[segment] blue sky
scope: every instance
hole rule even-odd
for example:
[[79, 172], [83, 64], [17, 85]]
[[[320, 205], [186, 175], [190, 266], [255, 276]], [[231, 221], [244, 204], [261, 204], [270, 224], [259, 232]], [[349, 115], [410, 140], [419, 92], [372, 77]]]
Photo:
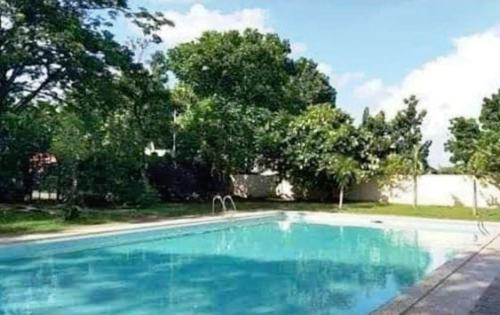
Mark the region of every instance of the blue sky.
[[[131, 6], [140, 5], [150, 9], [164, 12], [176, 22], [176, 28], [162, 30], [166, 40], [163, 48], [168, 48], [180, 42], [193, 39], [202, 31], [208, 29], [241, 29], [249, 26], [278, 33], [282, 38], [289, 39], [295, 49], [294, 56], [302, 55], [312, 58], [320, 64], [320, 68], [330, 76], [339, 93], [338, 106], [358, 118], [363, 108], [368, 105], [374, 110], [383, 109], [390, 113], [398, 109], [401, 98], [407, 93], [415, 93], [422, 98], [422, 108], [427, 109], [430, 117], [426, 127], [426, 136], [435, 142], [430, 160], [436, 165], [446, 163], [447, 158], [442, 149], [442, 144], [446, 136], [447, 119], [457, 115], [475, 116], [479, 112], [481, 99], [500, 88], [500, 66], [493, 54], [500, 45], [500, 0], [326, 0], [316, 1], [294, 0], [256, 0], [252, 1], [224, 0], [193, 1], [189, 0], [131, 0]], [[132, 33], [127, 26], [120, 24], [117, 30], [120, 39]], [[462, 91], [471, 82], [474, 89], [467, 95], [453, 95], [453, 91]], [[491, 46], [494, 52], [487, 52]]]

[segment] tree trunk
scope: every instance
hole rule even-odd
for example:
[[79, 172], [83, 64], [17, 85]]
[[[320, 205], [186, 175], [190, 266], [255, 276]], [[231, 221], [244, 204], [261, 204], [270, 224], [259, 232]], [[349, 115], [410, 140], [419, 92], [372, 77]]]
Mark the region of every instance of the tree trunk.
[[140, 173], [142, 182], [145, 188], [148, 184], [149, 183], [147, 173], [148, 166], [146, 154], [145, 154], [143, 150], [142, 155], [142, 160]]
[[413, 176], [413, 207], [416, 208], [418, 204], [418, 189], [417, 182], [418, 178], [417, 176]]
[[476, 216], [477, 216], [478, 212], [477, 199], [477, 181], [475, 175], [473, 178], [473, 215]]
[[174, 125], [172, 129], [173, 133], [172, 134], [172, 148], [171, 155], [174, 166], [175, 167], [177, 166], [176, 161], [177, 140], [177, 127], [176, 123], [177, 119], [177, 112], [174, 108], [173, 115], [173, 121]]
[[77, 170], [77, 166], [75, 165], [72, 166], [71, 185], [71, 190], [69, 204], [72, 206], [76, 204], [77, 203], [78, 185]]
[[340, 187], [339, 202], [339, 209], [342, 209], [343, 205], [344, 189], [344, 187], [342, 186]]

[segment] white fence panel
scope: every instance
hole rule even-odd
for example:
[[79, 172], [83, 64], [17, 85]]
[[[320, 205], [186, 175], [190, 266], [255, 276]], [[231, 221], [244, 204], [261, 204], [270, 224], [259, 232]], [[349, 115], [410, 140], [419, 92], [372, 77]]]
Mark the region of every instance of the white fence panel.
[[[436, 205], [451, 206], [456, 205], [473, 206], [473, 177], [464, 175], [422, 175], [417, 178], [418, 192], [418, 203], [422, 205]], [[287, 181], [278, 182], [277, 177], [272, 175], [234, 175], [232, 178], [235, 195], [245, 198], [257, 198], [278, 197], [289, 200], [294, 200], [293, 186]], [[413, 200], [413, 181], [408, 178], [401, 178], [388, 185], [381, 186], [375, 182], [370, 182], [359, 185], [350, 190], [347, 196], [349, 200], [358, 201], [382, 201], [391, 203], [412, 204]], [[498, 207], [500, 203], [500, 184], [484, 180], [478, 180], [478, 207]]]

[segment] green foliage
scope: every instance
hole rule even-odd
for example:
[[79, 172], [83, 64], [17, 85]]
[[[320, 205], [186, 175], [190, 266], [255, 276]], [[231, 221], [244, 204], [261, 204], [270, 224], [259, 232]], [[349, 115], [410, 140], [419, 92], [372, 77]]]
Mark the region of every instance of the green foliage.
[[263, 125], [269, 114], [267, 110], [261, 108], [247, 107], [218, 97], [205, 99], [179, 117], [180, 132], [179, 137], [179, 153], [182, 159], [201, 160], [212, 166], [213, 170], [228, 175], [232, 172], [249, 172], [253, 168], [256, 157], [256, 131], [258, 127]]
[[286, 153], [287, 144], [285, 140], [288, 134], [288, 128], [294, 116], [285, 112], [276, 112], [271, 114], [269, 119], [265, 125], [257, 129], [256, 138], [256, 149], [259, 154], [257, 160], [258, 166], [262, 169], [269, 169], [278, 172], [279, 175], [285, 175], [288, 168]]
[[[387, 122], [383, 110], [372, 117], [367, 107], [364, 111], [361, 124], [359, 128], [359, 137], [361, 144], [359, 151], [362, 165], [366, 176], [371, 177], [389, 178], [395, 175], [409, 175], [415, 172], [414, 169], [420, 169], [420, 167], [413, 167], [412, 164], [417, 163], [422, 166], [422, 170], [417, 172], [426, 172], [429, 168], [427, 160], [431, 143], [430, 141], [422, 143], [422, 134], [421, 127], [427, 112], [417, 110], [418, 100], [415, 96], [411, 96], [404, 100], [405, 108], [397, 112], [396, 116], [391, 120]], [[417, 155], [419, 160], [414, 160]], [[416, 156], [416, 148], [419, 148]]]
[[478, 123], [475, 119], [459, 117], [452, 119], [450, 128], [451, 137], [445, 145], [445, 149], [451, 153], [450, 161], [458, 168], [462, 171], [477, 176], [496, 176], [500, 171], [500, 91], [489, 98], [484, 98], [481, 112]]
[[388, 156], [385, 160], [382, 167], [383, 171], [383, 178], [390, 180], [395, 176], [410, 176], [414, 177], [425, 173], [428, 167], [425, 158], [428, 154], [428, 150], [430, 146], [430, 142], [424, 142], [426, 143], [415, 145], [411, 153], [412, 154], [399, 154], [393, 153]]
[[386, 121], [384, 112], [382, 111], [374, 116], [371, 116], [367, 107], [363, 114], [362, 124], [359, 128], [359, 135], [360, 145], [359, 152], [363, 169], [366, 171], [368, 176], [377, 176], [382, 170], [382, 164], [390, 153], [394, 152], [393, 138], [391, 135], [392, 130], [390, 123]]
[[344, 155], [333, 154], [329, 158], [322, 161], [322, 169], [328, 174], [333, 177], [338, 187], [345, 188], [360, 182], [363, 177], [363, 173], [360, 166], [359, 162], [352, 158]]
[[288, 57], [290, 50], [289, 43], [280, 39], [276, 34], [262, 34], [255, 30], [248, 29], [244, 32], [232, 31], [223, 33], [217, 32], [206, 32], [196, 41], [180, 45], [168, 51], [168, 57], [170, 68], [181, 82], [190, 86], [196, 95], [201, 99], [214, 96], [222, 97], [227, 100], [241, 105], [265, 108], [272, 111], [283, 110], [297, 112], [303, 109], [307, 105], [319, 102], [333, 102], [335, 98], [335, 90], [328, 84], [328, 78], [317, 70], [317, 65], [310, 60], [302, 59], [295, 62]]
[[279, 39], [276, 35], [268, 34], [264, 35], [254, 30], [247, 30], [242, 34], [237, 31], [230, 31], [225, 33], [213, 32], [206, 32], [196, 41], [179, 45], [168, 52], [170, 67], [180, 81], [187, 83], [192, 87], [195, 94], [202, 98], [218, 95], [228, 100], [237, 102], [243, 105], [250, 105], [273, 109], [278, 109], [282, 104], [285, 98], [283, 87], [287, 82], [288, 77], [287, 64], [291, 62], [287, 57], [291, 50], [288, 43]]
[[480, 129], [476, 120], [471, 118], [467, 119], [462, 117], [451, 119], [451, 124], [449, 128], [451, 136], [449, 140], [445, 144], [445, 150], [451, 153], [450, 161], [458, 167], [463, 169], [466, 168], [474, 153], [480, 134]]
[[295, 62], [289, 58], [290, 51], [289, 42], [280, 39], [276, 34], [262, 34], [255, 30], [249, 29], [243, 32], [231, 31], [223, 33], [217, 32], [206, 32], [198, 40], [180, 45], [168, 51], [168, 64], [180, 83], [173, 92], [173, 103], [180, 116], [176, 129], [177, 135], [177, 157], [182, 160], [195, 160], [202, 161], [211, 166], [216, 173], [225, 174], [232, 172], [250, 172], [258, 165], [284, 169], [286, 164], [283, 152], [284, 146], [280, 138], [286, 133], [286, 125], [292, 115], [300, 113], [308, 105], [327, 101], [333, 108], [335, 99], [335, 90], [329, 85], [328, 78], [317, 69], [317, 64], [310, 60], [302, 58]]
[[330, 86], [328, 77], [317, 69], [317, 63], [310, 59], [301, 58], [293, 62], [294, 68], [292, 75], [290, 77], [290, 81], [286, 89], [288, 90], [290, 94], [288, 102], [298, 111], [304, 109], [306, 106], [315, 104], [328, 103], [335, 104], [336, 96], [336, 92], [334, 88]]
[[143, 151], [152, 140], [158, 142], [169, 132], [170, 120], [169, 94], [162, 84], [161, 80], [145, 71], [139, 70], [118, 78], [109, 84], [107, 92], [103, 91], [101, 85], [89, 86], [86, 94], [76, 92], [69, 95], [66, 106], [62, 107], [57, 116], [57, 131], [52, 140], [51, 150], [58, 158], [64, 188], [61, 192], [67, 202], [72, 204], [87, 203], [143, 203], [154, 198], [146, 178], [147, 158]]
[[132, 52], [115, 41], [112, 35], [107, 29], [119, 13], [133, 21], [157, 42], [158, 38], [154, 33], [161, 25], [171, 23], [159, 14], [151, 14], [145, 10], [134, 12], [127, 8], [127, 0], [60, 0], [33, 1], [29, 0], [0, 0], [0, 56], [0, 115], [9, 110], [21, 111], [39, 100], [60, 100], [62, 93], [71, 89], [85, 89], [88, 83], [97, 80], [109, 79], [113, 77], [113, 70], [119, 69], [124, 70], [132, 67]]
[[417, 97], [413, 95], [408, 98], [404, 99], [405, 109], [399, 111], [391, 122], [391, 140], [394, 151], [398, 154], [411, 154], [415, 146], [421, 143], [422, 139], [422, 135], [421, 126], [426, 115], [426, 111], [424, 110], [419, 112], [417, 109], [418, 103]]
[[500, 90], [489, 98], [484, 98], [479, 120], [481, 124], [483, 129], [487, 130], [496, 131], [498, 132], [500, 129]]
[[288, 169], [288, 175], [295, 182], [307, 188], [321, 187], [333, 189], [339, 185], [350, 184], [359, 172], [359, 166], [354, 159], [358, 146], [358, 142], [356, 130], [352, 123], [352, 118], [338, 109], [333, 108], [330, 103], [311, 106], [302, 114], [293, 118], [287, 129], [287, 134], [284, 139], [285, 153]]
[[36, 153], [46, 151], [50, 144], [53, 128], [52, 110], [49, 108], [42, 109], [36, 108], [31, 108], [23, 113], [8, 113], [0, 117], [0, 199], [15, 200], [22, 200], [31, 193], [31, 189], [33, 185], [33, 177], [30, 160]]
[[390, 154], [383, 162], [383, 167], [385, 178], [383, 178], [389, 181], [392, 180], [394, 176], [403, 175], [407, 175], [411, 173], [411, 168], [412, 164], [410, 160], [401, 155], [395, 154]]
[[473, 176], [473, 187], [474, 197], [473, 214], [477, 215], [477, 178], [492, 180], [497, 182], [500, 171], [500, 91], [495, 95], [490, 98], [484, 98], [481, 113], [479, 119], [480, 124], [473, 118], [468, 119], [461, 117], [452, 119], [450, 128], [451, 138], [445, 143], [445, 150], [451, 153], [450, 161], [461, 171]]

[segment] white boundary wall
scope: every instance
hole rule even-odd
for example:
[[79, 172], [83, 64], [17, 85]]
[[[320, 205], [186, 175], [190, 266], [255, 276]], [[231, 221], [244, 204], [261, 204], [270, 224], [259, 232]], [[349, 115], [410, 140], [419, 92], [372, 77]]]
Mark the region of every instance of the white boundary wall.
[[[422, 205], [436, 205], [451, 206], [456, 205], [473, 206], [473, 177], [464, 175], [423, 175], [418, 177], [417, 182], [417, 192], [418, 203]], [[374, 182], [365, 183], [353, 188], [348, 195], [349, 199], [359, 201], [383, 201], [391, 203], [412, 204], [413, 200], [413, 184], [411, 179], [401, 179], [392, 184], [380, 187]], [[477, 191], [478, 207], [495, 207], [500, 205], [500, 185], [478, 180]]]
[[[469, 207], [473, 205], [473, 180], [471, 176], [461, 175], [423, 175], [418, 177], [417, 183], [418, 187], [418, 203], [422, 205], [439, 205], [448, 206], [461, 205]], [[232, 177], [235, 195], [245, 198], [255, 198], [278, 197], [289, 200], [294, 200], [293, 186], [287, 181], [278, 182], [276, 176], [270, 175], [266, 176], [260, 175], [234, 175]], [[382, 201], [390, 203], [413, 204], [413, 184], [411, 179], [400, 179], [389, 185], [381, 187], [375, 182], [364, 183], [353, 188], [347, 193], [347, 199], [355, 201]], [[478, 207], [500, 207], [500, 183], [495, 184], [484, 181], [478, 181], [477, 189]]]
[[276, 177], [272, 175], [268, 176], [251, 174], [240, 174], [236, 175], [232, 175], [231, 178], [233, 189], [233, 194], [239, 197], [246, 198], [266, 198], [275, 196], [276, 181]]

